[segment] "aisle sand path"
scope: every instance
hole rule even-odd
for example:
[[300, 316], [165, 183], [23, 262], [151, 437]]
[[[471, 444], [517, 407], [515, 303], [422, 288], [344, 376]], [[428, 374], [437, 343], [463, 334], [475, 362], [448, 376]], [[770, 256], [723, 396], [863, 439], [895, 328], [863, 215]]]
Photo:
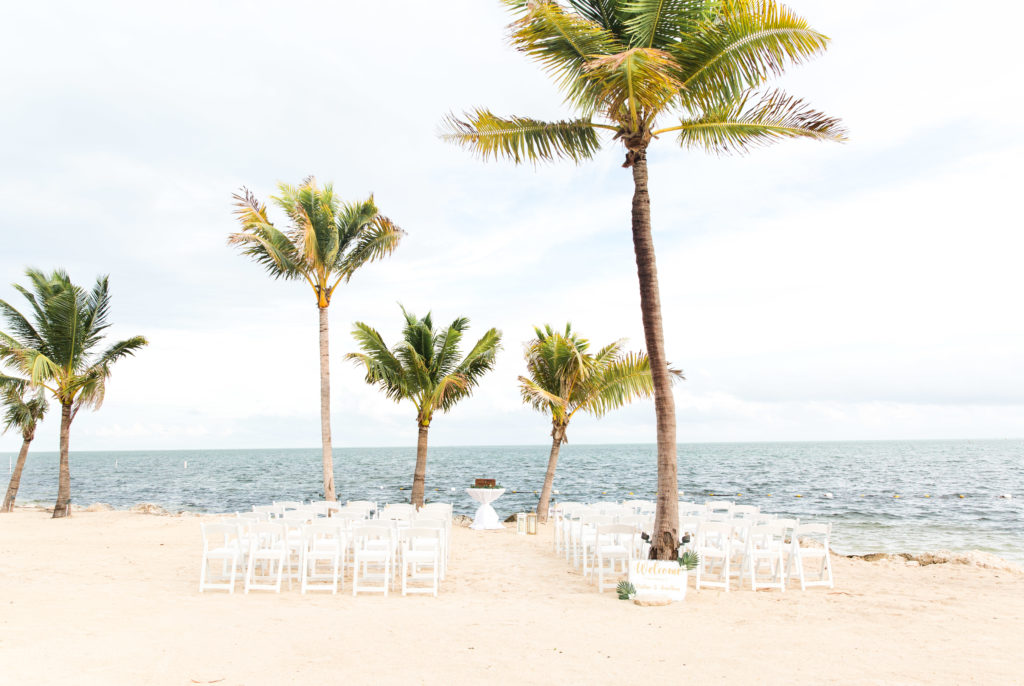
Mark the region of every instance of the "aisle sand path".
[[689, 593], [686, 601], [669, 607], [642, 608], [617, 600], [611, 591], [601, 595], [551, 551], [549, 530], [535, 537], [516, 536], [512, 531], [478, 532], [456, 527], [450, 572], [440, 597], [323, 595], [198, 593], [199, 519], [114, 512], [78, 513], [69, 521], [54, 521], [36, 510], [0, 516], [0, 684], [188, 685], [198, 683], [250, 686], [292, 684], [631, 684], [646, 683], [815, 684], [1024, 683], [1024, 576], [957, 565], [916, 566], [837, 559], [835, 590]]

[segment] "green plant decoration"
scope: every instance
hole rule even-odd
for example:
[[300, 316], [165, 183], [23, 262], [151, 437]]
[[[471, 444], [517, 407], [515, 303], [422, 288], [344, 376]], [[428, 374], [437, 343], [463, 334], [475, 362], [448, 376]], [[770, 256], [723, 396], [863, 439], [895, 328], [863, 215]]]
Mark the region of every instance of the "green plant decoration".
[[635, 586], [628, 581], [620, 581], [617, 585], [616, 590], [619, 600], [628, 600], [635, 596], [637, 592]]
[[683, 567], [688, 571], [695, 569], [699, 565], [700, 559], [698, 553], [691, 551], [685, 551], [678, 557], [678, 564]]

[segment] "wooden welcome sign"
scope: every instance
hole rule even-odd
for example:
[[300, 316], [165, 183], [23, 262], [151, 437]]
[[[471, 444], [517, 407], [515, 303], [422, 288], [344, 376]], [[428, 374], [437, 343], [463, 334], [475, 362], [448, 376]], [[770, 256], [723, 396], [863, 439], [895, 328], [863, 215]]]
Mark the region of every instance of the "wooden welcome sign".
[[687, 586], [687, 570], [675, 561], [633, 560], [629, 566], [629, 580], [636, 589], [638, 595], [659, 595], [668, 597], [673, 600], [684, 600]]

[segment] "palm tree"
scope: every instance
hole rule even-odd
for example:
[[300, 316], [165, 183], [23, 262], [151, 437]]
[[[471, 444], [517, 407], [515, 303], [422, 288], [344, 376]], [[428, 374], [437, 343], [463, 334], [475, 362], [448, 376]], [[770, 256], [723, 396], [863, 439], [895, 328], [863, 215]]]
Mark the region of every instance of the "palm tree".
[[48, 405], [42, 387], [29, 394], [24, 383], [3, 383], [4, 379], [0, 379], [0, 385], [3, 389], [0, 402], [6, 407], [3, 418], [3, 432], [14, 429], [21, 433], [23, 441], [0, 512], [7, 513], [12, 511], [20, 485], [20, 481], [30, 444], [34, 440], [36, 428], [48, 409]]
[[483, 335], [464, 358], [460, 359], [460, 341], [470, 322], [464, 317], [456, 319], [444, 330], [434, 330], [430, 312], [421, 319], [403, 309], [405, 320], [401, 341], [389, 349], [378, 332], [362, 322], [355, 323], [353, 334], [363, 353], [350, 353], [345, 357], [366, 369], [366, 383], [378, 386], [388, 397], [398, 402], [404, 399], [411, 400], [415, 406], [418, 431], [417, 456], [413, 482], [411, 502], [418, 507], [423, 505], [429, 428], [435, 411], [448, 412], [461, 400], [471, 395], [483, 375], [493, 368], [497, 351], [501, 348], [501, 332], [493, 327]]
[[778, 90], [762, 91], [763, 83], [792, 63], [799, 63], [825, 50], [829, 40], [788, 9], [768, 0], [502, 0], [517, 17], [510, 26], [510, 43], [550, 72], [578, 117], [551, 123], [521, 116], [501, 117], [484, 108], [446, 119], [444, 138], [467, 148], [483, 158], [506, 158], [518, 163], [568, 159], [577, 162], [593, 157], [601, 145], [600, 133], [605, 132], [625, 147], [624, 167], [633, 170], [632, 234], [639, 281], [645, 341], [652, 368], [657, 425], [658, 465], [658, 502], [651, 558], [676, 560], [678, 507], [675, 409], [665, 351], [655, 255], [651, 232], [647, 161], [648, 145], [663, 135], [674, 134], [680, 145], [720, 154], [741, 152], [785, 138], [843, 140], [845, 133], [838, 120], [822, 114]]
[[[546, 521], [551, 492], [561, 444], [567, 443], [566, 432], [571, 419], [579, 410], [599, 418], [637, 398], [652, 396], [653, 385], [648, 356], [643, 353], [624, 353], [622, 340], [607, 345], [592, 355], [589, 351], [589, 341], [576, 335], [567, 323], [563, 334], [547, 326], [543, 329], [535, 328], [536, 338], [526, 344], [525, 354], [529, 377], [519, 376], [522, 400], [536, 410], [552, 416], [552, 442], [546, 474], [536, 511], [541, 521]], [[670, 370], [672, 374], [681, 378], [681, 372]]]
[[270, 198], [288, 217], [290, 226], [282, 232], [269, 221], [266, 207], [246, 188], [234, 195], [237, 217], [243, 230], [230, 235], [228, 244], [240, 246], [242, 254], [251, 257], [275, 279], [303, 280], [312, 288], [317, 302], [319, 318], [320, 394], [323, 481], [325, 500], [336, 501], [330, 419], [330, 390], [328, 308], [336, 288], [342, 283], [348, 283], [356, 271], [367, 263], [382, 259], [394, 252], [404, 232], [388, 218], [380, 214], [372, 196], [364, 201], [348, 204], [335, 197], [331, 183], [320, 188], [312, 175], [297, 186], [278, 183], [279, 195]]
[[99, 277], [90, 292], [73, 284], [65, 271], [57, 270], [48, 275], [34, 269], [27, 269], [26, 274], [31, 283], [29, 288], [14, 284], [15, 288], [28, 300], [33, 312], [31, 321], [6, 302], [0, 299], [0, 311], [7, 323], [8, 332], [0, 332], [0, 360], [21, 374], [20, 383], [48, 390], [61, 406], [59, 481], [57, 498], [53, 518], [70, 516], [70, 486], [69, 449], [71, 424], [82, 408], [100, 409], [113, 363], [125, 357], [132, 356], [149, 342], [143, 337], [137, 336], [120, 341], [95, 354], [103, 339], [103, 333], [109, 326], [110, 299], [108, 277]]

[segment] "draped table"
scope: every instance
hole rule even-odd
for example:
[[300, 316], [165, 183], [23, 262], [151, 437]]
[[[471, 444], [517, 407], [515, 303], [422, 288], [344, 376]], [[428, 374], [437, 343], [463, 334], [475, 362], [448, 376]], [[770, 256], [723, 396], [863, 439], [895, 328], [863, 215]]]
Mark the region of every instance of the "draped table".
[[504, 494], [505, 488], [466, 488], [467, 493], [472, 499], [480, 504], [474, 516], [474, 521], [469, 528], [478, 530], [493, 529], [500, 529], [504, 528], [491, 504]]

